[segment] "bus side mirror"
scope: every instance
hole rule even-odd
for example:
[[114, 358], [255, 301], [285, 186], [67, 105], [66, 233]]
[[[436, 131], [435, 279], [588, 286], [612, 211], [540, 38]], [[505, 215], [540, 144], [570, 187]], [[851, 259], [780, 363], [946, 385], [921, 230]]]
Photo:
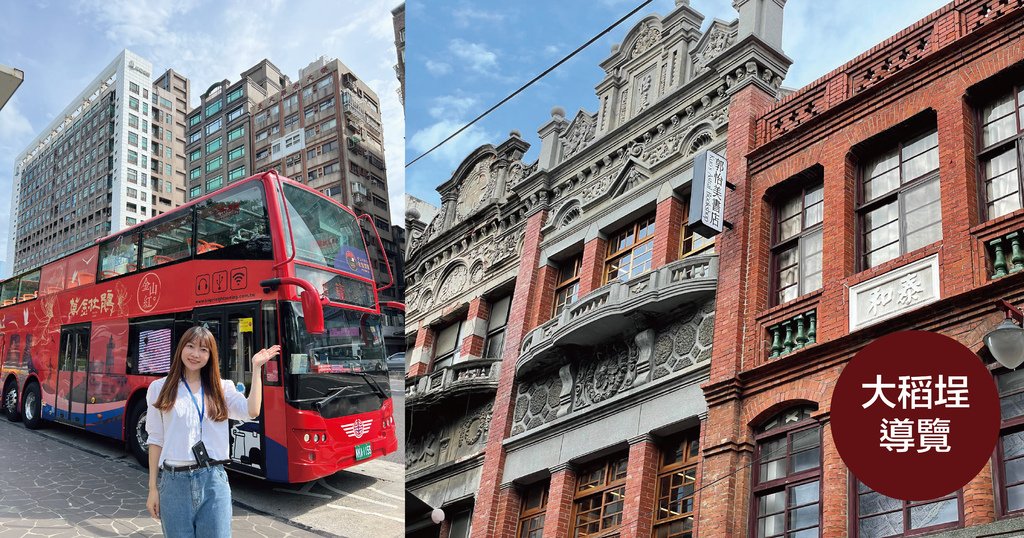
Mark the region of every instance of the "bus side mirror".
[[305, 289], [301, 299], [304, 319], [307, 332], [311, 334], [322, 334], [325, 332], [323, 307], [317, 295]]
[[307, 332], [311, 334], [321, 334], [325, 333], [323, 306], [318, 293], [311, 283], [304, 279], [293, 277], [281, 277], [262, 280], [259, 285], [266, 291], [276, 290], [281, 285], [292, 285], [302, 288], [303, 292], [300, 297]]

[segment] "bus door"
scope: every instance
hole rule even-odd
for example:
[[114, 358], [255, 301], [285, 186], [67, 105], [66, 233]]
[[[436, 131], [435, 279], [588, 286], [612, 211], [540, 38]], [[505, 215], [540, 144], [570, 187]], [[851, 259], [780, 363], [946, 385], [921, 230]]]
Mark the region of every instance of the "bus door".
[[[244, 394], [248, 395], [251, 378], [251, 358], [258, 349], [255, 344], [262, 341], [260, 333], [261, 325], [259, 316], [260, 306], [258, 302], [201, 308], [194, 311], [196, 324], [205, 324], [217, 338], [221, 378], [231, 380], [236, 386], [240, 383], [245, 386]], [[263, 427], [259, 417], [251, 421], [230, 421], [230, 434], [229, 438], [230, 456], [234, 468], [251, 474], [264, 475], [265, 469], [263, 459], [264, 448], [262, 442]]]
[[55, 417], [57, 421], [80, 427], [85, 425], [86, 402], [91, 324], [87, 323], [62, 327], [59, 353]]

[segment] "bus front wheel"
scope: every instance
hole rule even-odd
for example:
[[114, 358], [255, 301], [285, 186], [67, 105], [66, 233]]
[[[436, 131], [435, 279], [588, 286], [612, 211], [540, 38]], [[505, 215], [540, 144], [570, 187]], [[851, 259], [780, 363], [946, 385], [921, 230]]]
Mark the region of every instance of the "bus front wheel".
[[18, 398], [17, 383], [12, 380], [6, 383], [3, 393], [3, 407], [4, 413], [10, 421], [15, 422], [20, 419], [20, 415], [18, 412]]
[[127, 424], [126, 439], [129, 449], [132, 454], [144, 468], [148, 468], [148, 450], [146, 442], [148, 435], [145, 425], [146, 419], [147, 405], [145, 399], [140, 399], [135, 402], [131, 408]]
[[39, 386], [36, 382], [31, 382], [26, 386], [23, 398], [23, 407], [22, 411], [23, 417], [23, 421], [26, 427], [33, 430], [38, 429], [42, 426], [41, 411], [41, 395]]

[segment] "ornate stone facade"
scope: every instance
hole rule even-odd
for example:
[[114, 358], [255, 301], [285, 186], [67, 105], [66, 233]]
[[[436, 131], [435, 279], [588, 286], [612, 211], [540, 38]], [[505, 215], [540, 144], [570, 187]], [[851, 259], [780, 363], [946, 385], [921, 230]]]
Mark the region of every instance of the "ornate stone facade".
[[[455, 417], [435, 416], [429, 427], [416, 427], [406, 446], [406, 466], [409, 474], [431, 467], [459, 461], [479, 453], [486, 443], [492, 411], [492, 402], [488, 401], [469, 408], [466, 414]], [[430, 416], [424, 416], [421, 420], [430, 420]]]
[[654, 383], [678, 372], [708, 367], [711, 355], [714, 318], [714, 300], [709, 300], [703, 304], [680, 312], [670, 324], [657, 329], [650, 328], [639, 332], [630, 339], [578, 349], [564, 349], [565, 363], [561, 368], [541, 373], [521, 381], [515, 400], [515, 411], [511, 435], [517, 435], [542, 426], [568, 414], [577, 413], [627, 391]]

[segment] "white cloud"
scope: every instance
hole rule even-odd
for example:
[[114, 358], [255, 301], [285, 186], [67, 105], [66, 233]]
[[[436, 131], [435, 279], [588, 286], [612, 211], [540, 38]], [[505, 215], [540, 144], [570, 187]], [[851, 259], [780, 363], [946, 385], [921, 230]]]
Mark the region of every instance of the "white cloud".
[[[438, 161], [451, 168], [455, 167], [471, 152], [480, 146], [498, 138], [475, 125], [469, 128], [431, 153], [426, 159]], [[415, 151], [417, 155], [409, 155], [413, 158], [428, 150], [464, 125], [464, 122], [450, 119], [443, 119], [418, 131], [409, 138], [409, 147]], [[441, 183], [445, 178], [436, 182]]]
[[14, 95], [0, 112], [0, 146], [13, 146], [21, 143], [26, 144], [35, 132], [28, 118], [19, 110], [18, 95]]
[[560, 47], [555, 45], [548, 45], [543, 48], [543, 54], [546, 56], [557, 56], [560, 50]]
[[469, 111], [478, 104], [478, 100], [472, 97], [449, 95], [445, 95], [433, 99], [433, 105], [428, 110], [429, 115], [436, 119], [453, 119], [462, 118]]
[[450, 65], [444, 62], [436, 61], [432, 59], [427, 59], [425, 66], [428, 71], [433, 75], [437, 76], [444, 75], [450, 73], [452, 69]]
[[452, 13], [453, 18], [457, 25], [464, 27], [477, 23], [494, 23], [503, 21], [505, 18], [502, 13], [475, 9], [470, 7], [465, 7], [454, 10]]
[[461, 39], [455, 39], [449, 42], [449, 51], [459, 58], [465, 61], [472, 70], [484, 73], [490, 73], [493, 69], [497, 67], [497, 55], [481, 44], [469, 42]]

